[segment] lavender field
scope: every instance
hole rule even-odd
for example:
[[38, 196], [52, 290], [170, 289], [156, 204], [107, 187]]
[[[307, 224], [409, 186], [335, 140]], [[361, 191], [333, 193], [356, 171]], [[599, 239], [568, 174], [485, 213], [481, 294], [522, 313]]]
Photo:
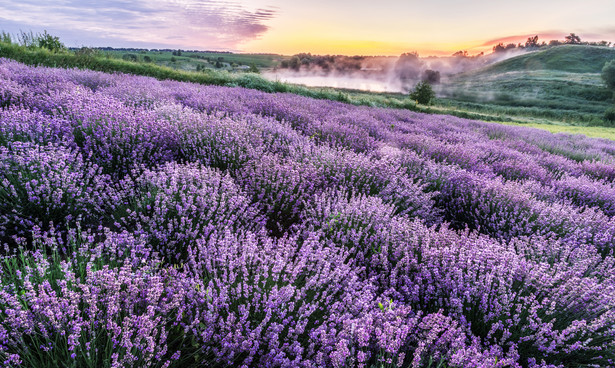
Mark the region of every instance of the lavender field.
[[248, 89], [208, 86], [89, 71], [30, 67], [0, 58], [0, 359], [6, 367], [605, 367], [615, 367], [615, 142], [400, 110], [361, 107], [285, 94], [269, 94]]

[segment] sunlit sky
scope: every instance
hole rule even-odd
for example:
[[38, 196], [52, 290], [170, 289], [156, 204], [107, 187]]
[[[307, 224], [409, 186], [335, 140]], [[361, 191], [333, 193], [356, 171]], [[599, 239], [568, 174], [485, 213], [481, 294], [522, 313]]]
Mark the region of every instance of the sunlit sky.
[[433, 0], [429, 1], [405, 0], [255, 0], [233, 1], [183, 0], [54, 0], [44, 1], [22, 0], [0, 0], [0, 29], [12, 33], [22, 31], [47, 32], [60, 37], [67, 46], [93, 46], [171, 48], [290, 54], [309, 52], [316, 54], [375, 55], [398, 55], [404, 52], [417, 51], [422, 55], [446, 55], [459, 50], [467, 50], [471, 53], [487, 52], [498, 42], [523, 42], [528, 36], [539, 35], [540, 40], [561, 39], [572, 31], [588, 41], [615, 40], [615, 0], [464, 0]]

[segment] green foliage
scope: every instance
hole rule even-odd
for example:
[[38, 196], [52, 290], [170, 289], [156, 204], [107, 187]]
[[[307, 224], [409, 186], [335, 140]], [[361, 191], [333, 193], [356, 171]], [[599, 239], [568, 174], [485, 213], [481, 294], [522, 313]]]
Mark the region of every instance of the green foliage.
[[4, 31], [0, 32], [0, 42], [10, 44], [12, 43], [12, 36], [8, 33]]
[[75, 51], [75, 55], [77, 55], [83, 57], [97, 57], [102, 56], [102, 54], [100, 50], [88, 47], [81, 47], [81, 48]]
[[48, 34], [46, 30], [42, 35], [38, 35], [36, 36], [38, 44], [38, 47], [48, 50], [52, 52], [59, 52], [64, 50], [65, 48], [64, 44], [60, 42], [59, 37]]
[[128, 53], [127, 53], [122, 56], [122, 58], [123, 60], [136, 62], [138, 60], [138, 56], [136, 54]]
[[38, 47], [38, 43], [37, 39], [35, 35], [32, 31], [28, 32], [21, 31], [16, 37], [19, 45], [24, 46], [22, 47], [33, 48]]
[[606, 110], [606, 111], [603, 118], [605, 122], [612, 126], [615, 125], [615, 106]]
[[250, 67], [248, 71], [252, 73], [259, 73], [260, 71], [257, 66], [253, 63], [250, 66]]
[[614, 91], [615, 91], [615, 59], [612, 60], [608, 62], [606, 62], [602, 70], [602, 79], [603, 79], [606, 86], [610, 89]]
[[426, 105], [430, 104], [430, 103], [435, 97], [435, 93], [429, 83], [425, 81], [420, 81], [415, 87], [414, 91], [410, 93], [409, 97], [414, 100], [421, 104]]

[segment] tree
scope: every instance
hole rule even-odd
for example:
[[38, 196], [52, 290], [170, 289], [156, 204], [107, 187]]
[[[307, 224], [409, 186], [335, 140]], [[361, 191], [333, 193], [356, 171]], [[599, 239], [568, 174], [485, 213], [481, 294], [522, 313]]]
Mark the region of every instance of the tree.
[[394, 71], [401, 80], [409, 80], [407, 79], [416, 80], [419, 78], [423, 63], [419, 58], [418, 52], [411, 52], [409, 53], [405, 53], [400, 56], [395, 65]]
[[565, 37], [565, 43], [568, 44], [580, 44], [581, 42], [581, 38], [577, 35], [574, 33], [570, 33], [569, 35]]
[[421, 104], [428, 105], [435, 96], [435, 93], [429, 83], [425, 81], [420, 81], [415, 87], [414, 91], [409, 94], [409, 97], [414, 100]]
[[506, 49], [503, 43], [500, 43], [493, 47], [493, 51], [494, 53], [498, 53], [506, 51]]
[[440, 83], [440, 72], [438, 71], [428, 69], [424, 71], [422, 79], [430, 84], [436, 84]]
[[608, 62], [606, 62], [602, 70], [602, 79], [604, 80], [605, 84], [607, 87], [615, 92], [615, 59]]
[[[615, 100], [615, 59], [609, 62], [605, 63], [605, 64], [602, 70], [602, 77], [604, 81], [606, 86], [613, 91]], [[605, 122], [609, 123], [611, 125], [615, 125], [615, 106], [611, 106], [613, 107], [608, 108], [605, 113], [603, 118]]]
[[258, 73], [260, 72], [257, 66], [253, 63], [250, 66], [250, 67], [248, 71], [254, 73]]
[[452, 56], [455, 57], [464, 57], [464, 58], [469, 56], [467, 51], [465, 50], [455, 52]]
[[615, 107], [611, 107], [606, 110], [604, 115], [603, 118], [605, 121], [611, 125], [615, 124]]
[[136, 62], [138, 59], [137, 55], [135, 54], [129, 53], [125, 53], [127, 54], [123, 54], [122, 58], [123, 60]]
[[46, 29], [43, 34], [38, 36], [38, 47], [43, 48], [49, 50], [53, 52], [58, 52], [64, 50], [65, 48], [64, 44], [60, 42], [59, 38], [57, 36], [53, 36], [47, 33]]
[[535, 48], [539, 47], [538, 39], [539, 39], [538, 35], [536, 35], [536, 36], [528, 38], [525, 44], [525, 48]]

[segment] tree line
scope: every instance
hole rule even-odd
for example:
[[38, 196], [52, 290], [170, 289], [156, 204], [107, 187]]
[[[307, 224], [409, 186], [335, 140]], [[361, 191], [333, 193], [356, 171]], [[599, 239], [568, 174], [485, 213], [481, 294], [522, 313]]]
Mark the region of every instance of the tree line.
[[493, 47], [493, 52], [498, 53], [516, 49], [536, 49], [549, 46], [572, 45], [582, 45], [595, 46], [610, 47], [612, 43], [607, 41], [592, 42], [582, 41], [580, 36], [579, 36], [574, 33], [571, 33], [563, 38], [565, 40], [550, 40], [548, 43], [544, 41], [540, 43], [538, 35], [528, 38], [524, 44], [520, 43], [517, 44], [513, 43], [503, 44], [505, 43], [499, 43]]

